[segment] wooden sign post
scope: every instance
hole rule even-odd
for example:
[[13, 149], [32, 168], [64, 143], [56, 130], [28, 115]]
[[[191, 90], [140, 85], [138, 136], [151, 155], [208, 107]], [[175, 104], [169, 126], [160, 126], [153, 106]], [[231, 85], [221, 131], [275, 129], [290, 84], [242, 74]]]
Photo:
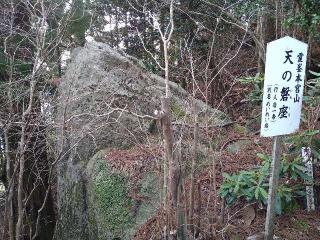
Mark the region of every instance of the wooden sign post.
[[309, 147], [303, 147], [301, 150], [301, 155], [303, 159], [303, 162], [306, 168], [306, 172], [305, 173], [311, 178], [305, 181], [306, 184], [308, 184], [306, 187], [307, 212], [314, 211], [315, 209], [315, 202], [313, 184], [314, 179], [313, 172], [313, 164], [311, 154], [311, 148]]
[[273, 239], [274, 220], [275, 214], [276, 195], [279, 178], [280, 163], [280, 159], [281, 155], [280, 150], [281, 136], [275, 136], [274, 138], [273, 145], [272, 160], [270, 177], [269, 182], [269, 194], [268, 196], [266, 221], [265, 228], [265, 238], [266, 240]]
[[290, 37], [285, 37], [269, 43], [268, 42], [266, 56], [266, 62], [264, 86], [262, 110], [261, 132], [261, 136], [266, 137], [274, 137], [271, 170], [269, 184], [269, 190], [267, 212], [265, 228], [265, 240], [269, 240], [273, 239], [274, 222], [276, 197], [279, 178], [280, 162], [281, 155], [280, 150], [281, 140], [281, 136], [293, 133], [299, 129], [304, 85], [304, 81], [307, 52], [307, 44]]

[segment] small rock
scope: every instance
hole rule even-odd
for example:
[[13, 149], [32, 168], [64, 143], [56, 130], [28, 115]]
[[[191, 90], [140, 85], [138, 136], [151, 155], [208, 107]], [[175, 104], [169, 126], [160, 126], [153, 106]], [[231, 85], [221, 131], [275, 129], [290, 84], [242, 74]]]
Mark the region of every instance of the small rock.
[[259, 233], [248, 237], [247, 240], [263, 240], [264, 238], [264, 234], [263, 233]]
[[[260, 233], [259, 233], [248, 237], [246, 240], [264, 240], [264, 232]], [[273, 240], [281, 240], [281, 238], [277, 236], [275, 236], [274, 235]]]
[[243, 238], [239, 235], [235, 234], [233, 235], [232, 235], [228, 238], [231, 240], [242, 240]]
[[227, 148], [228, 152], [235, 154], [237, 154], [243, 150], [243, 149], [253, 143], [250, 142], [252, 141], [246, 140], [238, 140], [233, 143], [229, 144]]
[[244, 222], [246, 226], [250, 226], [255, 218], [255, 216], [256, 216], [254, 207], [251, 205], [250, 205], [244, 209], [244, 212], [242, 217], [243, 217]]
[[236, 132], [240, 134], [246, 134], [248, 131], [246, 127], [239, 125], [241, 124], [236, 123], [234, 126], [235, 133]]

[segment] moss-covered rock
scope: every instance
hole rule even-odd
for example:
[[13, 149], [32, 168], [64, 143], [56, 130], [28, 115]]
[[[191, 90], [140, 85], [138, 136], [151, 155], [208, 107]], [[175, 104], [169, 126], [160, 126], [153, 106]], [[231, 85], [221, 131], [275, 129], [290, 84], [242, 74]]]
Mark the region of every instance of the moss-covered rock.
[[129, 192], [129, 188], [128, 177], [126, 173], [116, 172], [111, 170], [107, 163], [106, 158], [108, 150], [102, 150], [92, 157], [89, 162], [86, 169], [87, 176], [89, 176], [89, 180], [87, 184], [88, 192], [89, 224], [89, 229], [96, 229], [97, 234], [95, 239], [99, 240], [112, 239], [132, 239], [138, 227], [146, 222], [150, 216], [155, 215], [159, 202], [158, 178], [152, 171], [144, 175], [138, 183], [139, 195], [144, 196], [143, 200], [131, 199]]
[[96, 162], [95, 168], [90, 180], [88, 190], [89, 188], [89, 196], [90, 220], [94, 225], [98, 222], [98, 239], [107, 239], [122, 238], [126, 235], [126, 231], [130, 228], [133, 222], [131, 211], [133, 200], [129, 196], [128, 186], [126, 177], [117, 173], [111, 173], [105, 161], [101, 160]]
[[241, 125], [237, 123], [236, 124], [235, 123], [233, 127], [235, 131], [235, 132], [241, 134], [245, 134], [249, 132], [247, 128], [246, 127]]
[[236, 154], [240, 152], [247, 146], [251, 144], [252, 144], [250, 140], [240, 140], [236, 141], [232, 143], [227, 146], [227, 150], [231, 153]]

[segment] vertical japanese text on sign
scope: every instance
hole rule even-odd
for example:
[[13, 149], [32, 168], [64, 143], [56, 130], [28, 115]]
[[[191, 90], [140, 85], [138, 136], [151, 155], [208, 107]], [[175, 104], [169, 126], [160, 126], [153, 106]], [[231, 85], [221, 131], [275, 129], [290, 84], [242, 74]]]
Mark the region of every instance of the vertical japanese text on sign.
[[304, 43], [290, 37], [285, 37], [268, 44], [267, 48], [265, 77], [264, 88], [261, 127], [261, 135], [267, 137], [283, 135], [293, 133], [299, 129], [302, 103], [304, 79], [306, 62], [307, 48], [307, 44]]

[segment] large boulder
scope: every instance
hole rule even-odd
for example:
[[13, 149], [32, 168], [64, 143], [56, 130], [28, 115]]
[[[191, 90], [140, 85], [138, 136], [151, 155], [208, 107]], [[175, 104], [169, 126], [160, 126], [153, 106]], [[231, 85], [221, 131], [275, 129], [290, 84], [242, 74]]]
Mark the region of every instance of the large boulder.
[[[153, 209], [148, 208], [148, 204], [137, 204], [137, 200], [131, 199], [129, 186], [130, 174], [120, 170], [116, 171], [108, 165], [108, 152], [112, 149], [129, 149], [135, 146], [145, 145], [158, 133], [156, 121], [150, 117], [156, 109], [160, 109], [160, 98], [164, 95], [165, 89], [164, 81], [161, 77], [148, 73], [137, 60], [111, 48], [107, 45], [100, 43], [88, 43], [85, 47], [75, 49], [72, 54], [70, 62], [58, 88], [58, 105], [55, 121], [58, 125], [56, 134], [57, 142], [57, 148], [60, 153], [61, 158], [58, 163], [58, 180], [57, 193], [59, 218], [56, 231], [56, 239], [63, 240], [100, 239], [113, 239], [120, 236], [131, 237], [137, 224], [143, 224], [156, 210], [155, 197], [148, 197]], [[206, 106], [203, 102], [194, 99], [184, 90], [175, 83], [170, 82], [172, 97], [172, 110], [175, 123], [180, 126], [191, 119], [192, 101], [195, 101], [202, 117], [206, 114], [210, 117], [210, 125], [222, 125], [228, 121], [227, 117], [221, 112]], [[139, 186], [147, 185], [146, 189], [152, 194], [154, 187], [154, 174], [149, 171], [139, 178]], [[118, 200], [110, 199], [114, 195]], [[140, 186], [139, 191], [144, 188]]]

